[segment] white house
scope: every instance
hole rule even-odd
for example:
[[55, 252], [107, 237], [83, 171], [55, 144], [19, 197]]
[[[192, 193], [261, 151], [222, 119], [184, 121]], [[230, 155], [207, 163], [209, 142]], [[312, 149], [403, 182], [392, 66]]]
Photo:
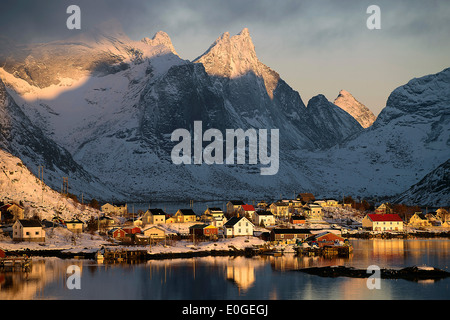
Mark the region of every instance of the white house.
[[373, 231], [403, 231], [403, 221], [398, 214], [367, 214], [362, 221], [362, 227], [365, 228], [370, 229]]
[[45, 232], [41, 224], [38, 220], [28, 220], [18, 219], [13, 225], [13, 240], [18, 241], [34, 241], [41, 242], [45, 241]]
[[254, 223], [259, 226], [263, 223], [264, 226], [268, 226], [275, 225], [275, 218], [273, 214], [269, 211], [256, 211], [254, 215]]
[[225, 223], [223, 227], [223, 229], [224, 237], [229, 238], [239, 236], [253, 236], [254, 226], [254, 224], [249, 220], [245, 217], [233, 217]]

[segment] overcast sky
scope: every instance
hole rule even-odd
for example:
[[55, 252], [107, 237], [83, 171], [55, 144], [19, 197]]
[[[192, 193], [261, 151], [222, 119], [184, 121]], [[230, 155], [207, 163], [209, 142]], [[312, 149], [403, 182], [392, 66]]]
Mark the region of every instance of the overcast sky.
[[[152, 36], [160, 29], [168, 33], [178, 53], [182, 58], [191, 60], [202, 54], [221, 33], [228, 31], [233, 35], [248, 27], [259, 59], [280, 74], [289, 85], [299, 92], [305, 104], [311, 97], [321, 93], [333, 102], [341, 89], [347, 90], [377, 115], [385, 105], [389, 94], [397, 87], [416, 77], [438, 72], [450, 66], [450, 0], [405, 0], [401, 1], [343, 0], [269, 0], [131, 0], [127, 1], [111, 0], [68, 1], [64, 0], [41, 1], [3, 0], [0, 16], [0, 35], [12, 38], [19, 42], [40, 42], [59, 39], [84, 31], [105, 20], [114, 19], [118, 20], [129, 37], [134, 40]], [[66, 29], [67, 7], [76, 3], [81, 9], [81, 31]], [[365, 25], [370, 15], [365, 12], [372, 3], [381, 8], [381, 30], [369, 30]]]

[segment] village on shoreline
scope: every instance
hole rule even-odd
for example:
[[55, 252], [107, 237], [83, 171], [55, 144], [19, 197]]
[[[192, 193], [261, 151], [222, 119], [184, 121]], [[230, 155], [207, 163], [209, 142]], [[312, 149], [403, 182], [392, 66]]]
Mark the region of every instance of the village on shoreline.
[[248, 249], [264, 248], [266, 252], [279, 253], [298, 252], [298, 248], [319, 248], [348, 245], [348, 239], [369, 238], [401, 238], [405, 239], [431, 237], [450, 238], [450, 217], [447, 208], [440, 208], [435, 211], [424, 212], [418, 207], [409, 207], [384, 203], [375, 207], [366, 202], [357, 203], [349, 197], [340, 202], [334, 199], [318, 200], [310, 193], [301, 193], [294, 199], [277, 200], [271, 203], [263, 201], [256, 204], [249, 204], [239, 200], [229, 200], [226, 205], [226, 210], [216, 207], [205, 207], [204, 212], [196, 212], [191, 208], [178, 210], [171, 215], [159, 208], [150, 208], [144, 212], [130, 213], [127, 205], [115, 205], [107, 203], [101, 206], [96, 215], [91, 215], [89, 219], [80, 219], [81, 215], [75, 213], [71, 219], [63, 219], [56, 215], [51, 219], [40, 219], [35, 215], [31, 217], [24, 215], [25, 209], [23, 205], [15, 202], [3, 203], [0, 207], [1, 217], [0, 240], [0, 252], [8, 256], [25, 254], [29, 256], [55, 256], [65, 258], [79, 257], [83, 258], [96, 259], [101, 251], [102, 260], [106, 252], [134, 252], [134, 254], [145, 254], [146, 259], [188, 257], [206, 255], [223, 255], [248, 254]]

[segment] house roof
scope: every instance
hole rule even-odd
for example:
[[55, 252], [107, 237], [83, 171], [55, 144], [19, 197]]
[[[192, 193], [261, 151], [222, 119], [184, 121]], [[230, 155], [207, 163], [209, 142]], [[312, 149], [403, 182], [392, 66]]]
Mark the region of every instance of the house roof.
[[291, 229], [285, 228], [275, 228], [271, 231], [275, 234], [309, 234], [311, 233], [310, 229], [306, 229], [290, 228]]
[[42, 227], [42, 224], [37, 220], [29, 220], [21, 219], [17, 221], [25, 228], [26, 227]]
[[84, 222], [79, 219], [71, 219], [73, 220], [68, 220], [64, 222], [67, 224], [84, 224], [82, 223]]
[[253, 225], [253, 223], [249, 221], [249, 220], [244, 217], [233, 217], [227, 221], [224, 225], [226, 227], [232, 227], [242, 219], [246, 219], [248, 221]]
[[337, 238], [342, 241], [346, 240], [339, 235], [329, 231], [325, 231], [311, 236], [306, 240], [318, 240], [323, 237], [329, 234], [331, 234], [337, 237]]
[[403, 222], [403, 221], [398, 214], [368, 214], [369, 219], [375, 222], [384, 221], [392, 221]]
[[272, 203], [272, 205], [277, 206], [289, 206], [289, 203], [285, 202], [278, 202], [280, 201]]
[[420, 212], [416, 212], [418, 213], [413, 214], [422, 220], [427, 220], [426, 216], [424, 216], [426, 215]]
[[166, 233], [169, 231], [165, 229], [156, 225], [151, 225], [153, 226], [150, 226], [142, 230], [143, 231], [147, 231], [147, 230], [155, 228], [160, 230]]
[[253, 205], [252, 205], [244, 204], [246, 205], [241, 205], [242, 208], [246, 211], [255, 211], [255, 209]]
[[179, 209], [180, 212], [184, 215], [196, 215], [196, 213], [191, 209]]
[[152, 209], [148, 209], [147, 211], [151, 213], [153, 215], [164, 215], [165, 217], [166, 213], [164, 212], [165, 211], [159, 208], [154, 208]]
[[239, 200], [230, 200], [229, 202], [234, 205], [236, 206], [237, 205], [245, 205], [245, 203], [243, 201]]
[[272, 212], [268, 211], [256, 211], [256, 214], [260, 216], [264, 216], [273, 215]]
[[209, 227], [213, 228], [217, 228], [208, 224], [196, 224], [191, 226], [190, 225], [189, 229], [204, 229]]
[[10, 207], [14, 205], [22, 209], [23, 209], [23, 206], [20, 205], [14, 202], [10, 202], [12, 203], [3, 204], [5, 205], [0, 206], [0, 210], [6, 210], [10, 208]]

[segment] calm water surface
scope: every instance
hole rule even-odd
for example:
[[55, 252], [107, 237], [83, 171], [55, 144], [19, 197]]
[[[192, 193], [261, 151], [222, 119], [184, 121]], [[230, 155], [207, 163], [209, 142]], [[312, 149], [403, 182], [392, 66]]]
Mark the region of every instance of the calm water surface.
[[[280, 300], [323, 299], [327, 300], [346, 299], [450, 299], [450, 279], [436, 281], [414, 282], [403, 280], [381, 280], [381, 289], [368, 290], [365, 279], [340, 278], [324, 278], [293, 271], [300, 268], [314, 266], [343, 265], [366, 269], [370, 265], [377, 265], [381, 268], [398, 268], [417, 265], [428, 265], [450, 271], [450, 240], [375, 240], [353, 240], [354, 252], [350, 258], [327, 259], [319, 257], [297, 257], [289, 254], [281, 257], [264, 256], [251, 258], [239, 257], [209, 257], [153, 261], [139, 264], [126, 264], [106, 265], [87, 260], [35, 259], [32, 272], [25, 274], [18, 273], [0, 274], [0, 299], [14, 299], [109, 300], [120, 299], [183, 300], [187, 299], [230, 300], [259, 300], [276, 299]], [[66, 285], [68, 265], [78, 265], [81, 270], [81, 289], [68, 289]]]

